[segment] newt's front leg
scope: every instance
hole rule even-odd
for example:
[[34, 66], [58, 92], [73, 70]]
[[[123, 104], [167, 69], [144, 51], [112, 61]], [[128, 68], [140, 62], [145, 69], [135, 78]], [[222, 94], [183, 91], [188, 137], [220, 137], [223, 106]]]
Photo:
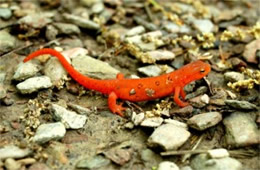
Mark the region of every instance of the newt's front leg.
[[122, 117], [124, 116], [122, 112], [123, 111], [127, 108], [122, 107], [122, 104], [124, 103], [117, 104], [116, 101], [118, 97], [117, 96], [115, 93], [116, 92], [112, 92], [109, 94], [108, 101], [108, 105], [110, 109], [112, 112], [112, 113], [120, 115]]
[[185, 93], [181, 87], [177, 86], [176, 88], [175, 86], [174, 99], [174, 100], [178, 106], [183, 107], [187, 106], [188, 105], [190, 104], [186, 102], [184, 102], [181, 100], [180, 100], [179, 96], [181, 93], [182, 98], [185, 98]]

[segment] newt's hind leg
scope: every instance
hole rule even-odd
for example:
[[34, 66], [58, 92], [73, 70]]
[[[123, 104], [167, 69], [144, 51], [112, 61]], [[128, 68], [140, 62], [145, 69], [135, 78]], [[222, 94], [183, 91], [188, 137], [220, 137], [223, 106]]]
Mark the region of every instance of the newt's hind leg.
[[109, 94], [108, 101], [108, 105], [110, 109], [112, 112], [112, 113], [120, 115], [122, 117], [124, 116], [122, 112], [123, 111], [127, 108], [122, 107], [122, 104], [124, 103], [117, 104], [116, 101], [118, 97], [117, 96], [114, 92], [112, 92]]
[[124, 79], [124, 77], [123, 73], [118, 73], [116, 77], [118, 79]]
[[187, 106], [188, 105], [190, 104], [186, 102], [183, 102], [181, 99], [180, 101], [179, 95], [181, 94], [182, 97], [185, 98], [185, 94], [182, 88], [178, 86], [179, 87], [175, 87], [174, 98], [174, 100], [178, 106], [183, 107]]

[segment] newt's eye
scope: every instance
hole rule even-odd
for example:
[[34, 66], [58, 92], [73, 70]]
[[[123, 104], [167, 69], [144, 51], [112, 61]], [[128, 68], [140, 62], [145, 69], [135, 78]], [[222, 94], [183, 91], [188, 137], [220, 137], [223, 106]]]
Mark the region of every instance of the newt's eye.
[[205, 71], [205, 69], [203, 67], [201, 70], [200, 68], [200, 73], [204, 73]]

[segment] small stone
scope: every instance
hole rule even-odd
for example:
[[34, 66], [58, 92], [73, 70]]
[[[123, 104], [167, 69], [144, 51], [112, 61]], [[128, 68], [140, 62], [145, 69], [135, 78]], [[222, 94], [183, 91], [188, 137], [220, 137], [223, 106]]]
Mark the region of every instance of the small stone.
[[101, 13], [104, 9], [105, 7], [103, 2], [97, 2], [99, 3], [95, 3], [92, 7], [91, 9], [92, 13], [97, 14]]
[[132, 118], [131, 119], [135, 126], [136, 126], [140, 125], [143, 120], [145, 119], [145, 115], [144, 112], [142, 112], [138, 114], [137, 114], [134, 112], [133, 111]]
[[0, 55], [2, 55], [2, 54], [10, 51], [14, 49], [15, 47], [16, 41], [15, 37], [14, 37], [6, 31], [2, 30], [4, 31], [0, 31]]
[[7, 160], [6, 158], [4, 165], [5, 163], [5, 168], [8, 170], [20, 170], [22, 165], [20, 165], [22, 164], [16, 161], [12, 158], [8, 158]]
[[201, 95], [191, 99], [189, 101], [192, 106], [199, 108], [201, 108], [205, 106], [209, 103], [209, 96], [206, 94], [202, 95]]
[[257, 60], [256, 55], [256, 51], [260, 49], [260, 39], [256, 39], [258, 40], [255, 40], [246, 45], [245, 48], [243, 55], [244, 59], [248, 62], [251, 63], [255, 63], [255, 64], [259, 63], [259, 60]]
[[233, 158], [227, 157], [215, 159], [212, 159], [207, 156], [207, 154], [199, 154], [201, 155], [197, 155], [191, 162], [191, 166], [193, 170], [239, 170], [243, 169], [242, 166], [242, 164], [237, 160]]
[[9, 158], [22, 158], [27, 156], [33, 152], [31, 150], [26, 148], [24, 149], [22, 149], [14, 145], [7, 145], [1, 148], [0, 149], [0, 160], [3, 159], [3, 160]]
[[48, 12], [43, 12], [37, 13], [37, 12], [29, 15], [27, 15], [18, 20], [18, 23], [22, 25], [26, 25], [30, 27], [39, 29], [44, 27], [48, 24], [52, 22], [52, 19], [50, 18], [54, 17], [54, 13]]
[[222, 120], [222, 116], [221, 113], [217, 112], [209, 112], [207, 113], [199, 114], [192, 117], [187, 122], [189, 126], [197, 130], [201, 131], [216, 125], [217, 124]]
[[157, 26], [154, 24], [150, 22], [149, 22], [146, 20], [136, 15], [136, 16], [133, 17], [135, 22], [140, 25], [144, 26], [147, 30], [153, 31], [158, 30]]
[[52, 85], [50, 78], [46, 76], [42, 76], [40, 77], [33, 77], [26, 80], [20, 83], [16, 86], [19, 91], [23, 94], [27, 94], [35, 92], [41, 89], [43, 89], [51, 87]]
[[213, 22], [212, 24], [211, 20], [205, 19], [194, 19], [193, 22], [195, 28], [202, 33], [209, 33], [213, 31], [214, 27]]
[[174, 125], [185, 129], [188, 130], [188, 125], [185, 123], [172, 119], [164, 119], [165, 124], [166, 123], [173, 124]]
[[63, 138], [66, 132], [65, 126], [60, 122], [55, 123], [41, 124], [37, 129], [35, 136], [33, 137], [33, 141], [41, 144], [44, 143], [45, 143], [51, 140], [58, 140]]
[[87, 115], [93, 112], [89, 109], [75, 104], [69, 103], [68, 102], [68, 107], [69, 107], [73, 110], [79, 114], [83, 115]]
[[119, 71], [110, 66], [108, 63], [95, 59], [89, 56], [83, 55], [79, 56], [78, 56], [72, 59], [72, 63], [73, 67], [81, 73], [88, 76], [95, 78], [102, 79], [114, 79]]
[[145, 28], [142, 26], [137, 26], [129, 30], [126, 34], [126, 36], [130, 37], [133, 36], [141, 34], [145, 32]]
[[22, 164], [23, 165], [30, 165], [35, 163], [36, 161], [36, 159], [32, 158], [23, 158], [25, 159], [21, 159], [16, 162], [18, 162]]
[[58, 35], [59, 32], [57, 28], [56, 28], [52, 25], [47, 25], [46, 31], [45, 34], [46, 37], [49, 41], [54, 40], [55, 40], [57, 35]]
[[224, 74], [224, 79], [225, 77], [226, 81], [232, 82], [236, 82], [239, 81], [244, 80], [244, 75], [240, 73], [236, 72], [227, 72]]
[[158, 170], [179, 170], [179, 167], [173, 162], [168, 161], [164, 161], [160, 163], [158, 167]]
[[193, 107], [190, 105], [187, 106], [182, 108], [177, 108], [179, 109], [172, 111], [174, 112], [170, 112], [170, 115], [175, 115], [176, 114], [184, 116], [187, 115], [191, 114], [193, 111]]
[[128, 150], [127, 148], [125, 149], [118, 147], [114, 147], [116, 148], [112, 148], [105, 152], [104, 153], [105, 156], [115, 163], [119, 165], [123, 165], [130, 161], [131, 158], [133, 153], [133, 149], [129, 148]]
[[159, 117], [153, 117], [151, 118], [145, 118], [140, 125], [146, 127], [157, 127], [161, 125], [163, 121], [163, 118]]
[[208, 151], [209, 156], [212, 158], [216, 158], [216, 159], [220, 158], [229, 157], [229, 153], [226, 149], [222, 148], [218, 149], [213, 149]]
[[97, 30], [101, 27], [96, 23], [90, 20], [85, 19], [85, 18], [70, 14], [65, 14], [67, 13], [63, 14], [63, 17], [68, 21], [80, 27], [88, 29]]
[[7, 8], [1, 8], [0, 6], [0, 18], [7, 20], [11, 18], [12, 17], [12, 13], [11, 9]]
[[208, 88], [206, 86], [202, 86], [200, 87], [194, 92], [187, 94], [185, 98], [187, 100], [195, 97], [199, 95], [201, 95], [207, 92]]
[[59, 34], [68, 34], [66, 35], [75, 34], [79, 34], [80, 32], [80, 28], [79, 30], [78, 26], [72, 24], [64, 23], [54, 23], [53, 25], [59, 30]]
[[141, 158], [142, 160], [151, 164], [154, 164], [155, 162], [156, 161], [161, 162], [162, 158], [157, 154], [152, 151], [153, 150], [147, 149], [143, 149], [145, 150], [142, 150], [141, 154]]
[[254, 119], [253, 119], [249, 113], [239, 112], [234, 112], [229, 116], [224, 119], [223, 122], [225, 126], [226, 132], [225, 137], [228, 145], [230, 145], [233, 147], [249, 146], [250, 145], [259, 144], [260, 141], [259, 136], [259, 131], [256, 124]]
[[36, 73], [38, 73], [40, 69], [40, 66], [37, 64], [29, 61], [29, 62], [24, 63], [20, 63], [17, 68], [14, 75], [13, 74], [13, 79], [17, 81], [25, 80], [26, 79], [30, 77], [32, 77], [36, 75]]
[[97, 155], [88, 159], [84, 159], [79, 161], [76, 165], [76, 167], [82, 169], [82, 168], [87, 169], [95, 169], [107, 166], [109, 163], [110, 165], [110, 160], [100, 155]]
[[153, 51], [150, 51], [146, 53], [154, 60], [157, 61], [169, 60], [173, 60], [175, 58], [175, 54], [170, 51], [162, 50], [157, 50]]
[[135, 125], [133, 124], [135, 123], [129, 122], [128, 122], [124, 124], [124, 127], [128, 129], [133, 129]]
[[7, 93], [6, 94], [6, 90], [3, 84], [1, 82], [0, 85], [0, 100], [4, 98], [5, 98]]
[[185, 129], [174, 125], [172, 124], [164, 124], [157, 128], [148, 139], [148, 145], [152, 147], [160, 146], [165, 150], [176, 150], [186, 142], [190, 136], [190, 132], [189, 132]]
[[52, 104], [51, 107], [51, 112], [53, 113], [54, 117], [55, 120], [60, 121], [64, 124], [67, 129], [79, 129], [83, 127], [87, 120], [87, 117], [84, 115], [78, 115], [76, 112], [70, 111], [66, 109], [65, 108], [55, 104]]
[[[161, 75], [162, 71], [163, 72], [165, 71], [162, 69], [166, 68], [164, 66], [166, 65], [150, 65], [146, 66], [138, 68], [138, 70], [139, 72], [144, 74], [149, 77], [157, 76]], [[168, 66], [167, 67], [166, 73], [169, 73], [173, 71], [174, 69], [172, 67]]]
[[258, 109], [257, 108], [257, 106], [253, 104], [246, 101], [230, 100], [225, 100], [225, 103], [230, 106], [236, 109], [252, 110]]

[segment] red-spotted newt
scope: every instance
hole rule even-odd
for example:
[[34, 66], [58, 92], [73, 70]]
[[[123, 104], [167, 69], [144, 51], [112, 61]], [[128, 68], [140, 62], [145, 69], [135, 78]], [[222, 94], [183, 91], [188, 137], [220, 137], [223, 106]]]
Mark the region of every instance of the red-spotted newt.
[[174, 101], [181, 107], [188, 106], [188, 103], [183, 101], [178, 97], [180, 96], [185, 100], [185, 93], [183, 89], [185, 85], [193, 81], [201, 79], [209, 73], [211, 69], [210, 65], [199, 60], [186, 65], [175, 71], [169, 73], [154, 77], [135, 79], [125, 79], [122, 73], [118, 73], [116, 79], [100, 80], [91, 78], [84, 75], [74, 69], [61, 53], [54, 50], [55, 49], [41, 49], [28, 55], [23, 61], [26, 62], [40, 55], [47, 54], [57, 57], [63, 66], [74, 80], [88, 89], [95, 90], [108, 95], [108, 105], [111, 111], [116, 114], [123, 116], [122, 110], [123, 111], [126, 109], [121, 105], [123, 103], [117, 104], [117, 98], [130, 101], [143, 101], [150, 100], [162, 97], [167, 96], [174, 93]]

